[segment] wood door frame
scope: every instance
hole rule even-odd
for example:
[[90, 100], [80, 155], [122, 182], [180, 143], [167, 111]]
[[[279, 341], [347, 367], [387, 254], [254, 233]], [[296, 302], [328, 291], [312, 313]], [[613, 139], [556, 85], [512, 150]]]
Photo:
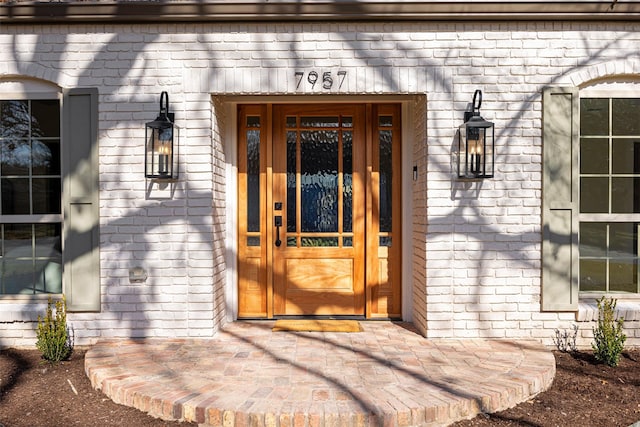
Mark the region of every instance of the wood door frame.
[[[402, 127], [401, 112], [403, 108], [401, 102], [394, 101], [390, 102], [354, 102], [353, 104], [366, 105], [365, 124], [367, 159], [367, 173], [365, 177], [366, 189], [365, 194], [366, 202], [365, 206], [367, 227], [373, 225], [373, 213], [372, 190], [378, 183], [372, 179], [371, 166], [374, 148], [371, 142], [374, 137], [373, 112], [383, 105], [382, 110], [395, 109], [394, 141], [392, 174], [393, 178], [393, 212], [392, 220], [394, 233], [393, 255], [392, 260], [397, 264], [393, 271], [396, 302], [394, 312], [389, 315], [377, 315], [374, 311], [374, 285], [367, 276], [365, 287], [365, 314], [367, 318], [383, 317], [402, 318], [402, 291], [401, 274], [403, 263], [400, 255], [402, 251], [402, 193], [401, 170], [404, 151], [401, 147], [401, 131]], [[265, 264], [259, 269], [267, 278], [265, 290], [269, 296], [266, 300], [264, 313], [243, 314], [240, 307], [242, 298], [240, 286], [240, 273], [242, 261], [238, 260], [238, 317], [262, 317], [273, 318], [273, 252], [266, 249], [274, 244], [274, 228], [271, 218], [267, 218], [264, 209], [260, 219], [264, 234], [266, 255], [264, 256]], [[261, 188], [273, 188], [273, 170], [270, 166], [273, 161], [272, 153], [273, 143], [273, 105], [278, 103], [242, 104], [237, 103], [238, 121], [242, 118], [241, 108], [249, 107], [262, 110], [264, 115], [264, 145], [266, 152], [260, 159], [268, 164], [261, 168], [261, 173], [265, 173]], [[241, 188], [242, 180], [240, 172], [243, 166], [241, 149], [237, 146], [238, 162], [238, 216], [242, 210], [243, 201]], [[379, 251], [367, 250], [364, 261], [369, 267], [374, 265]], [[273, 206], [272, 191], [264, 191], [264, 200], [260, 200], [262, 205]], [[367, 230], [366, 234], [367, 244], [378, 239], [378, 235]], [[303, 108], [327, 104], [310, 102], [299, 105]], [[239, 237], [238, 242], [242, 237], [242, 221], [237, 220]], [[242, 256], [242, 241], [238, 243], [238, 259]], [[242, 137], [240, 128], [238, 128], [238, 146]]]

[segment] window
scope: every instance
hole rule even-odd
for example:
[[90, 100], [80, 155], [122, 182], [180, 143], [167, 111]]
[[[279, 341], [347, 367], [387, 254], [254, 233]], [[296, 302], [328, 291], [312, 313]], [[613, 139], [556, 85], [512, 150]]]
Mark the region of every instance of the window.
[[586, 98], [580, 98], [580, 184], [579, 229], [580, 291], [639, 293], [640, 289], [638, 273], [638, 233], [640, 225], [640, 98]]
[[61, 135], [60, 102], [58, 98], [50, 99], [26, 99], [0, 100], [0, 294], [62, 293], [62, 245], [61, 172]]

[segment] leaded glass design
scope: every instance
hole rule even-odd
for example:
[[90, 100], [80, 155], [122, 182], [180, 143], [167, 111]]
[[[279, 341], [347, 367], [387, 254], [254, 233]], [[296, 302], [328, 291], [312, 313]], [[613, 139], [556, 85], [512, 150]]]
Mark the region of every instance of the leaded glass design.
[[346, 242], [338, 237], [353, 231], [353, 193], [352, 189], [353, 171], [353, 125], [351, 116], [315, 116], [305, 115], [296, 120], [287, 116], [286, 128], [287, 150], [287, 246], [310, 247], [335, 247]]

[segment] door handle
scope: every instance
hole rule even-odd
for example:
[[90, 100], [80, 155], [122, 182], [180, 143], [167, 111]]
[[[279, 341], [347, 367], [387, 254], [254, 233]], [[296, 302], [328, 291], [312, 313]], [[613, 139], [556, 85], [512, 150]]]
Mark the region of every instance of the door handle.
[[277, 215], [279, 216], [275, 216], [274, 220], [274, 224], [276, 228], [276, 236], [275, 245], [276, 247], [280, 247], [282, 242], [280, 238], [280, 228], [282, 225], [282, 216]]

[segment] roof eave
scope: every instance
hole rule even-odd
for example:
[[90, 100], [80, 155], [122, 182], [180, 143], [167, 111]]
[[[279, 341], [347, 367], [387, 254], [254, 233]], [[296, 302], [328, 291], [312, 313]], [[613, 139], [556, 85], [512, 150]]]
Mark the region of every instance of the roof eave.
[[244, 22], [309, 21], [337, 22], [349, 21], [479, 21], [546, 20], [635, 21], [640, 20], [640, 1], [617, 2], [613, 1], [576, 1], [572, 2], [544, 1], [517, 1], [513, 2], [489, 1], [387, 1], [292, 1], [283, 0], [270, 2], [262, 1], [226, 2], [216, 0], [203, 2], [147, 1], [105, 2], [15, 2], [0, 3], [0, 23], [62, 23], [111, 22]]

